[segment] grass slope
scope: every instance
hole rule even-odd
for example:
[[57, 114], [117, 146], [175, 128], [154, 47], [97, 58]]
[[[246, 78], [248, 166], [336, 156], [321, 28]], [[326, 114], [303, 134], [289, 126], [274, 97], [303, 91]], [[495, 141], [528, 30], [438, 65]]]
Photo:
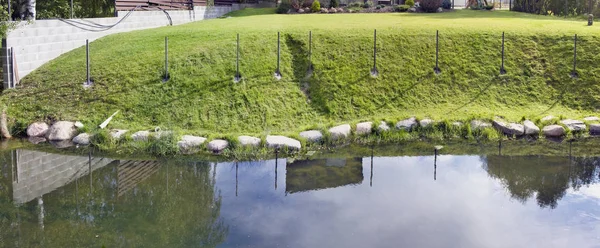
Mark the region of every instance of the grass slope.
[[[111, 124], [113, 128], [147, 129], [159, 126], [193, 134], [243, 134], [294, 133], [309, 128], [324, 128], [337, 123], [384, 119], [392, 122], [408, 116], [427, 117], [447, 121], [500, 116], [516, 122], [523, 118], [538, 119], [548, 114], [575, 118], [594, 113], [600, 101], [600, 31], [598, 26], [587, 27], [582, 20], [567, 20], [503, 11], [460, 11], [436, 14], [347, 14], [273, 15], [271, 10], [249, 10], [230, 14], [231, 18], [210, 20], [183, 25], [111, 35], [91, 43], [92, 76], [96, 83], [90, 91], [80, 87], [85, 78], [85, 52], [83, 47], [63, 55], [43, 66], [23, 79], [19, 89], [4, 91], [0, 99], [20, 127], [33, 121], [46, 119], [79, 120], [94, 127], [115, 111], [121, 111]], [[167, 84], [162, 82], [164, 36], [169, 36], [171, 79]], [[236, 33], [241, 37], [241, 70], [243, 82], [235, 84], [232, 79], [235, 72]], [[377, 28], [379, 78], [371, 78], [369, 72], [372, 65], [373, 31]], [[281, 32], [281, 69], [284, 79], [277, 81], [272, 77], [276, 66], [276, 33]], [[574, 33], [578, 35], [578, 79], [570, 79]], [[506, 31], [506, 75], [499, 76], [501, 31]], [[313, 62], [315, 70], [311, 78], [306, 77], [309, 30], [313, 33]], [[436, 30], [440, 30], [440, 65], [443, 74], [433, 74]]]

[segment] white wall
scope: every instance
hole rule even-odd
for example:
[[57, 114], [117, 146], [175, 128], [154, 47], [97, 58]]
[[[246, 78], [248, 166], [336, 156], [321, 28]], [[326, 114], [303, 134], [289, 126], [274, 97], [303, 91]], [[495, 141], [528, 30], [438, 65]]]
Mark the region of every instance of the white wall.
[[[22, 78], [42, 65], [62, 54], [85, 45], [85, 39], [94, 40], [110, 34], [142, 29], [153, 28], [170, 25], [166, 14], [161, 11], [134, 11], [129, 17], [111, 29], [105, 30], [93, 26], [93, 24], [110, 25], [114, 24], [123, 18], [128, 12], [118, 12], [118, 17], [108, 18], [98, 18], [59, 20], [38, 20], [32, 23], [22, 22], [17, 29], [11, 31], [3, 42], [1, 55], [3, 67], [4, 88], [9, 88], [12, 79], [17, 77], [10, 74], [11, 70], [9, 66], [7, 54], [7, 48], [12, 48], [14, 52], [18, 77]], [[214, 18], [221, 16], [231, 11], [233, 7], [225, 6], [217, 6], [209, 9], [196, 6], [193, 11], [183, 10], [167, 11], [174, 25]], [[76, 26], [68, 24], [77, 22]], [[80, 25], [86, 22], [90, 25]]]

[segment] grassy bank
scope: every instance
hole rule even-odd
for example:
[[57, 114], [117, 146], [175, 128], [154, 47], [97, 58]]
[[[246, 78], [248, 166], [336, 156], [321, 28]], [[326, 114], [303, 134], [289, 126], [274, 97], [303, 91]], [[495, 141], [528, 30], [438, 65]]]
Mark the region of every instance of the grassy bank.
[[[546, 115], [578, 118], [593, 114], [600, 102], [600, 38], [598, 26], [587, 27], [582, 20], [568, 20], [503, 11], [460, 11], [436, 14], [345, 14], [275, 15], [265, 11], [247, 10], [231, 14], [231, 18], [217, 19], [183, 25], [111, 35], [91, 43], [92, 76], [96, 84], [89, 90], [81, 86], [85, 79], [85, 49], [81, 48], [65, 54], [43, 66], [23, 79], [19, 88], [3, 91], [0, 101], [7, 107], [15, 133], [21, 132], [26, 125], [36, 120], [79, 120], [88, 126], [96, 126], [116, 110], [120, 111], [108, 127], [135, 130], [153, 129], [157, 126], [184, 134], [202, 135], [210, 138], [235, 137], [240, 134], [262, 136], [269, 134], [297, 135], [299, 131], [313, 128], [326, 129], [336, 124], [384, 120], [392, 123], [409, 116], [428, 117], [438, 121], [463, 121], [475, 118], [489, 119], [499, 115], [510, 121], [537, 120]], [[162, 82], [164, 36], [169, 36], [171, 81]], [[379, 77], [373, 79], [369, 74], [372, 64], [373, 31], [376, 27], [378, 36], [378, 60]], [[242, 82], [234, 84], [236, 33], [241, 37], [240, 49]], [[278, 82], [273, 76], [276, 65], [276, 46], [277, 32], [281, 32], [281, 69], [284, 78]], [[573, 34], [578, 34], [578, 79], [571, 79]], [[499, 76], [501, 31], [506, 32], [506, 75]], [[307, 78], [308, 31], [313, 32], [313, 56], [314, 72]], [[436, 30], [440, 30], [440, 75], [433, 74]]]

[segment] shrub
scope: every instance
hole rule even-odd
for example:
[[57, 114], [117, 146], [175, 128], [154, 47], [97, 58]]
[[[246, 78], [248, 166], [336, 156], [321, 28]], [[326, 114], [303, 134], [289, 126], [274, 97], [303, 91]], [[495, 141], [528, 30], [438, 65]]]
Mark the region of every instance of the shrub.
[[359, 2], [353, 2], [349, 4], [348, 7], [351, 8], [358, 8], [362, 7], [362, 4]]
[[452, 1], [450, 0], [443, 0], [442, 4], [442, 8], [447, 9], [451, 9], [452, 5]]
[[364, 8], [369, 8], [373, 7], [374, 4], [373, 3], [371, 0], [367, 1], [361, 6]]
[[404, 12], [409, 11], [407, 10], [411, 7], [408, 5], [398, 5], [394, 7], [394, 10], [397, 12]]
[[483, 7], [487, 10], [491, 10], [494, 9], [494, 5], [493, 4], [489, 4], [489, 5]]
[[479, 6], [475, 5], [471, 5], [470, 8], [472, 10], [481, 10], [481, 8]]
[[377, 4], [376, 9], [381, 9], [385, 8], [385, 5], [381, 4], [379, 5], [378, 6]]
[[444, 0], [421, 0], [420, 3], [421, 9], [425, 12], [436, 12], [438, 8], [442, 6], [442, 1]]
[[310, 8], [312, 6], [313, 0], [304, 0], [302, 4], [302, 7], [305, 8]]
[[311, 11], [314, 12], [319, 12], [321, 9], [320, 2], [317, 0], [313, 1], [313, 2], [311, 6]]
[[338, 8], [339, 6], [339, 0], [331, 0], [329, 6], [331, 8]]
[[414, 0], [406, 0], [405, 3], [405, 5], [408, 5], [409, 7], [413, 7], [415, 4]]
[[291, 4], [289, 0], [282, 0], [278, 7], [277, 6], [276, 13], [280, 14], [284, 14], [288, 13], [288, 11], [292, 8]]

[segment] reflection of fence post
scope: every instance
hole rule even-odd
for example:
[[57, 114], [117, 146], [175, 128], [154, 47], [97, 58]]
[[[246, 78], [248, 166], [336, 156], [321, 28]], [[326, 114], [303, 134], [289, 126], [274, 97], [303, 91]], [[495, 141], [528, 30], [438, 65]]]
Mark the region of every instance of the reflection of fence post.
[[575, 34], [574, 39], [574, 51], [573, 68], [571, 73], [571, 77], [576, 78], [578, 77], [577, 71], [576, 71], [577, 53], [577, 34]]
[[434, 72], [437, 74], [440, 74], [441, 72], [440, 68], [439, 67], [438, 61], [439, 51], [439, 30], [436, 30], [436, 64], [434, 68]]

